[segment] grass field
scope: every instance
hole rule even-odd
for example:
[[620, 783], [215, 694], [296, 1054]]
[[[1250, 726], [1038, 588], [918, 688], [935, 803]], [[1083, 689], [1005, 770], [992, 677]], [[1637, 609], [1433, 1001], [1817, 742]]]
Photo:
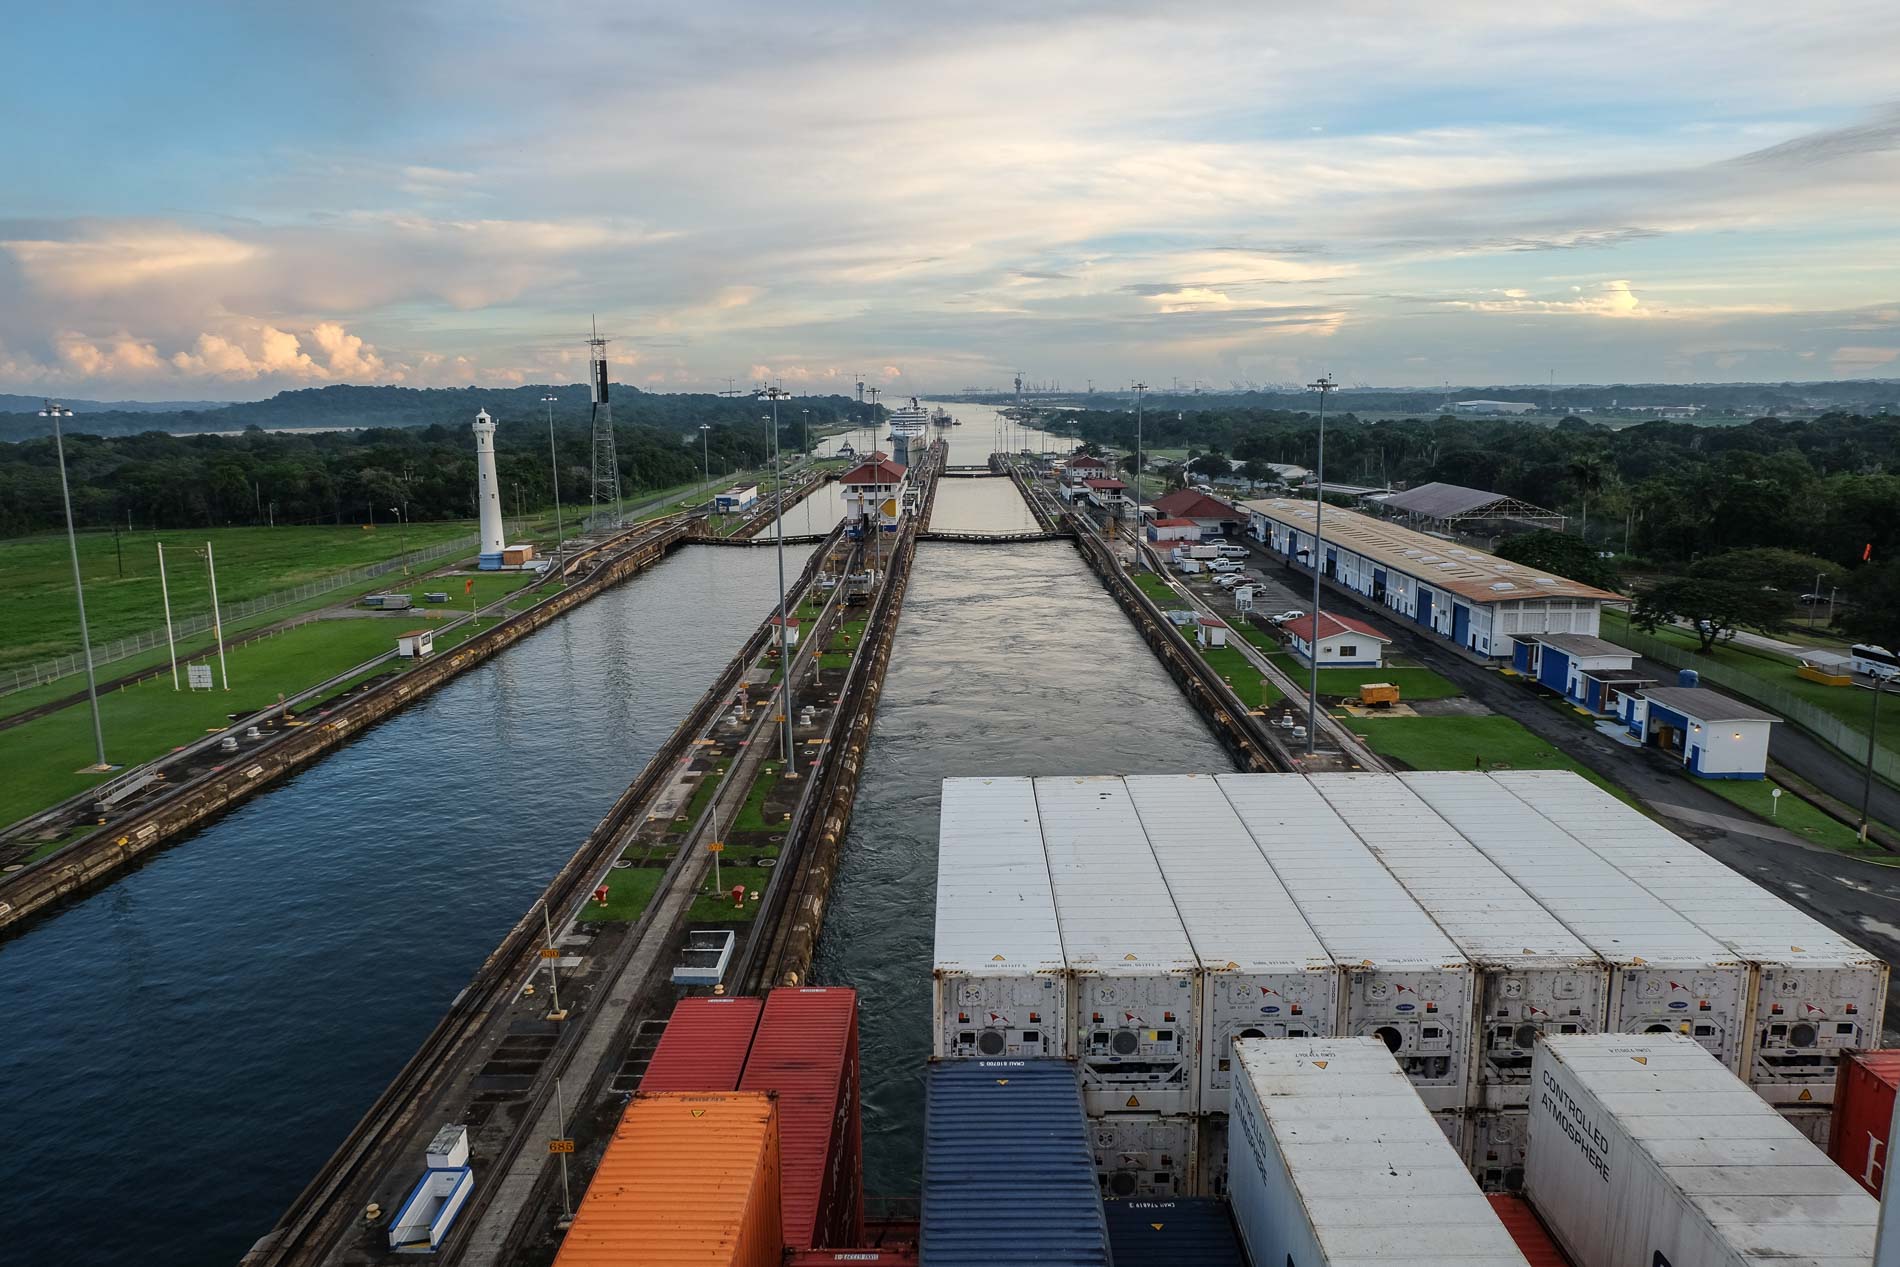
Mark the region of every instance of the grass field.
[[[689, 908], [687, 920], [701, 922], [742, 922], [754, 918], [760, 904], [748, 900], [743, 910], [734, 909], [730, 894], [732, 888], [743, 883], [747, 887], [749, 900], [751, 891], [763, 892], [771, 874], [768, 868], [727, 866], [721, 868], [719, 889], [705, 896], [696, 897]], [[710, 868], [705, 875], [706, 886], [712, 886], [713, 878]]]
[[588, 899], [581, 916], [582, 920], [629, 921], [637, 919], [651, 900], [666, 872], [666, 867], [630, 867], [611, 870], [607, 880], [609, 895], [605, 906]]
[[1570, 769], [1607, 788], [1608, 782], [1508, 717], [1491, 716], [1409, 717], [1376, 718], [1340, 717], [1343, 724], [1366, 738], [1374, 751], [1419, 770]]
[[[208, 540], [215, 552], [220, 603], [226, 606], [394, 557], [403, 551], [404, 531], [388, 524], [372, 530], [354, 526], [203, 529], [119, 534], [87, 533], [78, 538], [89, 623], [94, 644], [163, 628], [165, 618], [155, 548], [163, 541], [174, 619], [207, 613], [210, 607], [207, 570], [198, 553]], [[0, 541], [8, 565], [0, 571], [0, 665], [22, 664], [80, 650], [68, 544], [62, 533]], [[471, 534], [473, 526], [465, 522], [410, 524], [405, 531], [408, 549], [417, 550]]]
[[[1362, 684], [1370, 682], [1387, 682], [1399, 687], [1402, 703], [1457, 697], [1463, 693], [1447, 679], [1424, 667], [1389, 664], [1382, 668], [1321, 668], [1319, 675], [1319, 690], [1322, 695], [1342, 698], [1358, 695]], [[1311, 668], [1301, 659], [1288, 652], [1277, 651], [1272, 654], [1273, 663], [1299, 682], [1307, 682]]]
[[1878, 844], [1859, 841], [1855, 829], [1842, 823], [1791, 792], [1781, 795], [1778, 807], [1773, 792], [1775, 786], [1770, 780], [1730, 780], [1709, 779], [1700, 781], [1701, 785], [1762, 819], [1815, 843], [1844, 853], [1889, 858], [1889, 852]]

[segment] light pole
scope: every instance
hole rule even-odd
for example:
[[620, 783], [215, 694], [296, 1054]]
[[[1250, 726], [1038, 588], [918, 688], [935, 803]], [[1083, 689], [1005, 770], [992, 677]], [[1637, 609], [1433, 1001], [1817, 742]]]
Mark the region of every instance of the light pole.
[[553, 407], [558, 397], [551, 393], [541, 398], [547, 406], [550, 447], [551, 473], [557, 520], [557, 556], [556, 565], [557, 575], [564, 575], [564, 535], [559, 488], [558, 457], [555, 445], [555, 436], [553, 416]]
[[792, 757], [791, 686], [791, 665], [788, 646], [788, 617], [785, 592], [783, 479], [780, 463], [778, 420], [778, 402], [792, 394], [774, 385], [762, 389], [759, 395], [773, 404], [770, 420], [775, 490], [775, 531], [777, 558], [780, 667], [782, 689], [781, 696], [781, 749], [785, 779], [795, 780], [798, 776]]
[[1867, 740], [1868, 748], [1865, 769], [1858, 835], [1859, 840], [1864, 843], [1867, 839], [1869, 831], [1871, 794], [1874, 776], [1874, 759], [1878, 746], [1878, 726], [1879, 702], [1886, 684], [1885, 679], [1876, 678], [1872, 686], [1873, 696], [1871, 719]]
[[702, 435], [703, 478], [709, 494], [711, 482], [710, 472], [709, 441], [710, 424], [700, 424], [699, 429]]
[[811, 448], [809, 438], [809, 408], [801, 408], [800, 412], [803, 426], [803, 437], [804, 455], [809, 457]]
[[1316, 486], [1313, 552], [1311, 560], [1313, 583], [1312, 637], [1309, 643], [1310, 674], [1309, 697], [1309, 716], [1306, 739], [1306, 756], [1314, 755], [1317, 729], [1317, 690], [1320, 629], [1321, 576], [1323, 554], [1321, 535], [1324, 487], [1324, 426], [1327, 397], [1338, 386], [1329, 376], [1323, 375], [1320, 379], [1309, 385], [1309, 389], [1318, 391], [1321, 398], [1318, 419], [1318, 435], [1316, 453]]
[[410, 571], [406, 539], [406, 511], [402, 504], [389, 507], [392, 514], [398, 515], [399, 525], [399, 545], [402, 555], [404, 575], [408, 575]]
[[1136, 553], [1138, 558], [1143, 529], [1141, 495], [1141, 478], [1144, 467], [1142, 433], [1143, 409], [1143, 395], [1148, 388], [1146, 382], [1137, 382], [1134, 386], [1137, 410], [1137, 430], [1136, 467], [1133, 475], [1136, 498], [1134, 524]]
[[95, 738], [97, 762], [96, 769], [103, 770], [111, 768], [105, 753], [100, 710], [97, 695], [96, 676], [83, 593], [83, 585], [63, 450], [63, 437], [59, 420], [74, 416], [74, 412], [60, 404], [45, 400], [40, 416], [51, 420], [55, 438], [65, 519], [75, 585], [75, 593], [87, 678], [87, 689]]

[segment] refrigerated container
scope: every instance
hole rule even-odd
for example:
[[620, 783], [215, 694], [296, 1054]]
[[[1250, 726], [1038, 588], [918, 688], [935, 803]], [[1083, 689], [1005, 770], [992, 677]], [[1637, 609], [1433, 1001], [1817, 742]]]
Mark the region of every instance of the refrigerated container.
[[1034, 788], [1060, 932], [1071, 979], [1071, 1036], [1081, 1070], [1085, 1102], [1092, 1114], [1135, 1110], [1164, 1114], [1193, 1113], [1197, 1105], [1197, 965], [1193, 950], [1123, 780], [1113, 777], [1035, 779]]
[[770, 1092], [777, 1096], [780, 1144], [783, 1155], [782, 1201], [785, 1246], [796, 1249], [857, 1244], [862, 1241], [863, 1211], [859, 1057], [856, 992], [848, 988], [791, 988], [773, 989], [767, 997], [740, 1083], [740, 1090]]
[[1235, 1218], [1252, 1262], [1268, 1267], [1392, 1263], [1413, 1267], [1488, 1264], [1498, 1267], [1525, 1267], [1525, 1260], [1389, 1051], [1377, 1039], [1242, 1040], [1235, 1044], [1239, 1071], [1230, 1121], [1229, 1192]]
[[1525, 1194], [1577, 1267], [1621, 1267], [1667, 1263], [1671, 1267], [1734, 1267], [1783, 1262], [1868, 1264], [1873, 1254], [1879, 1204], [1702, 1046], [1679, 1034], [1552, 1037], [1540, 1045], [1534, 1063], [1538, 1099], [1532, 1104]]
[[1335, 1032], [1376, 1037], [1391, 1051], [1432, 1110], [1458, 1110], [1465, 1106], [1472, 1037], [1473, 971], [1467, 959], [1405, 889], [1369, 851], [1305, 777], [1294, 775], [1222, 775], [1214, 780], [1329, 954], [1341, 967], [1343, 1000]]
[[1889, 967], [1882, 960], [1576, 774], [1563, 770], [1494, 773], [1492, 778], [1753, 967], [1744, 1052], [1737, 1071], [1770, 1103], [1811, 1106], [1830, 1102], [1842, 1053], [1880, 1041]]
[[1741, 1067], [1750, 968], [1729, 949], [1488, 776], [1477, 773], [1418, 772], [1399, 776], [1415, 793], [1611, 967], [1611, 986], [1606, 1033], [1681, 1033], [1695, 1039], [1733, 1069]]
[[935, 933], [933, 1054], [940, 1057], [1031, 1057], [1068, 1055], [1067, 971], [1032, 783], [1028, 778], [951, 778], [942, 784]]
[[1888, 1158], [1889, 1136], [1897, 1089], [1900, 1085], [1900, 1050], [1872, 1050], [1849, 1053], [1840, 1064], [1825, 1146], [1829, 1156], [1874, 1197], [1880, 1196]]
[[1233, 1082], [1231, 1044], [1234, 1037], [1300, 1037], [1333, 1034], [1339, 993], [1340, 971], [1210, 776], [1147, 776], [1124, 780], [1200, 966], [1200, 1112], [1226, 1114]]
[[1054, 1059], [992, 1061], [931, 1060], [926, 1072], [926, 1102], [919, 1258], [924, 1267], [992, 1267], [997, 1263], [1034, 1262], [1069, 1267], [1108, 1267], [1112, 1260], [1075, 1063]]
[[1480, 1109], [1473, 1112], [1467, 1126], [1465, 1154], [1474, 1177], [1485, 1192], [1517, 1192], [1522, 1190], [1524, 1161], [1528, 1144], [1528, 1108]]
[[1128, 1112], [1089, 1116], [1090, 1140], [1102, 1196], [1107, 1199], [1135, 1198], [1169, 1198], [1193, 1195], [1202, 1189], [1199, 1173], [1199, 1130], [1207, 1118]]
[[690, 997], [677, 1002], [638, 1086], [644, 1092], [679, 1091], [732, 1091], [738, 1086], [765, 1001], [757, 997]]
[[1474, 1046], [1467, 1102], [1474, 1108], [1520, 1108], [1528, 1103], [1532, 1048], [1543, 1033], [1593, 1033], [1603, 1029], [1609, 994], [1609, 970], [1603, 960], [1399, 780], [1384, 774], [1319, 774], [1309, 780], [1337, 814], [1409, 892], [1474, 966]]
[[554, 1267], [615, 1267], [649, 1259], [656, 1244], [668, 1245], [679, 1260], [717, 1267], [776, 1267], [782, 1257], [781, 1176], [777, 1110], [771, 1095], [760, 1093], [642, 1093], [635, 1095], [622, 1116], [557, 1251]]
[[1237, 1267], [1248, 1267], [1227, 1202], [1216, 1198], [1185, 1198], [1176, 1200], [1130, 1200], [1106, 1202], [1105, 1211], [1115, 1267]]

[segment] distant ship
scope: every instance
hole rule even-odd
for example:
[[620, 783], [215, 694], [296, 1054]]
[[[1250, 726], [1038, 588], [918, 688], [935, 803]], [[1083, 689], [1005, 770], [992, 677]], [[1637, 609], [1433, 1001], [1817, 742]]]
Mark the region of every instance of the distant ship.
[[907, 406], [892, 409], [890, 416], [890, 433], [887, 438], [893, 441], [918, 439], [925, 435], [930, 414], [918, 402], [917, 397], [911, 397]]
[[956, 420], [941, 407], [937, 407], [930, 413], [930, 421], [933, 426], [939, 428], [947, 428], [957, 424]]

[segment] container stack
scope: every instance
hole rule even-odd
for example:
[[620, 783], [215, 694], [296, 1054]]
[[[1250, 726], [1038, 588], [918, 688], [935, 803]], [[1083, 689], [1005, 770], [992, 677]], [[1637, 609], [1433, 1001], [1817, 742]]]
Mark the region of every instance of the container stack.
[[857, 994], [849, 988], [780, 988], [767, 996], [739, 1085], [740, 1091], [769, 1092], [776, 1097], [783, 1157], [783, 1222], [785, 1246], [792, 1249], [859, 1245], [863, 1239], [863, 1206]]
[[1108, 1202], [1104, 1208], [1115, 1267], [1176, 1267], [1187, 1263], [1197, 1267], [1248, 1267], [1228, 1201], [1204, 1197], [1173, 1200], [1136, 1200]]
[[1746, 1267], [1773, 1262], [1861, 1264], [1872, 1262], [1880, 1205], [1768, 1103], [1691, 1038], [1678, 1034], [1553, 1037], [1540, 1044], [1533, 1063], [1538, 1096], [1531, 1113], [1526, 1196], [1577, 1267], [1667, 1263], [1675, 1267]]
[[1371, 1037], [1287, 1041], [1243, 1039], [1234, 1044], [1239, 1075], [1233, 1099], [1229, 1181], [1234, 1216], [1251, 1259], [1255, 1264], [1451, 1264], [1526, 1267], [1526, 1261], [1385, 1044]]
[[1828, 1155], [1872, 1196], [1881, 1197], [1891, 1143], [1890, 1135], [1900, 1073], [1900, 1049], [1848, 1053], [1842, 1059], [1831, 1109], [1831, 1125], [1826, 1144]]

